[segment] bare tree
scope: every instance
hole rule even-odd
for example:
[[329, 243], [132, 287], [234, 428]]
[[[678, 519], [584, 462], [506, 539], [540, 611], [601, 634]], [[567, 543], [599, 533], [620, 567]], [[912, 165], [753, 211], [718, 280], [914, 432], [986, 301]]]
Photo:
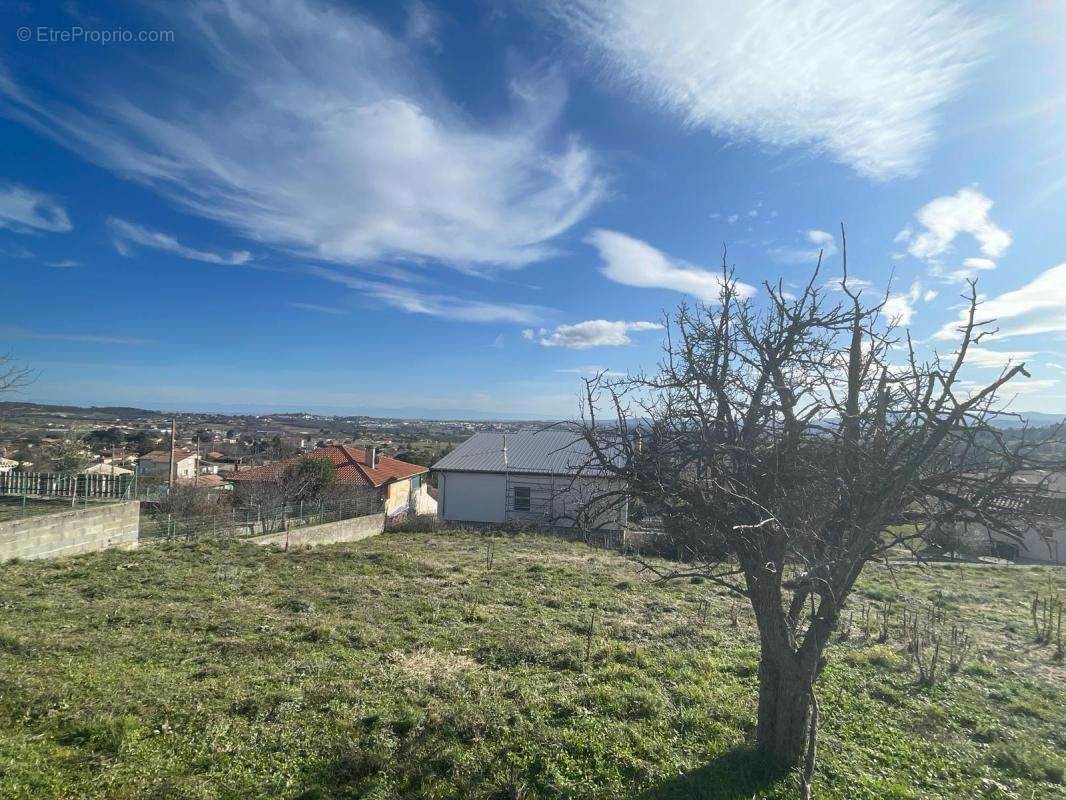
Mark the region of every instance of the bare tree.
[[32, 373], [30, 369], [18, 365], [10, 354], [0, 355], [0, 395], [6, 394], [17, 391], [31, 383]]
[[16, 392], [28, 385], [32, 380], [32, 372], [27, 368], [19, 366], [10, 354], [0, 354], [0, 397]]
[[975, 285], [970, 284], [968, 313], [950, 354], [920, 359], [909, 335], [897, 335], [893, 321], [885, 318], [885, 297], [870, 304], [848, 285], [846, 274], [836, 293], [818, 283], [818, 268], [796, 298], [779, 285], [765, 285], [765, 303], [747, 297], [724, 264], [719, 304], [680, 308], [668, 322], [663, 358], [656, 373], [614, 378], [603, 375], [588, 380], [580, 432], [593, 453], [588, 467], [626, 481], [629, 494], [663, 519], [668, 536], [677, 544], [683, 563], [669, 570], [649, 564], [663, 579], [699, 575], [748, 600], [754, 612], [760, 639], [757, 745], [790, 765], [804, 763], [807, 787], [814, 767], [818, 708], [815, 689], [840, 612], [864, 566], [898, 548], [913, 549], [940, 525], [967, 523], [1019, 538], [1039, 505], [1031, 502], [1044, 487], [1014, 479], [1021, 470], [1063, 466], [1035, 461], [1039, 441], [1025, 434], [1009, 445], [994, 425], [1006, 383], [1026, 372], [1023, 365], [1008, 366], [987, 386], [976, 386], [959, 377], [970, 348], [991, 332], [989, 321], [980, 321]]
[[200, 486], [190, 483], [176, 483], [156, 504], [156, 512], [160, 515], [168, 515], [180, 520], [186, 520], [197, 517], [203, 517], [217, 514], [225, 507], [220, 498], [215, 496], [208, 487]]

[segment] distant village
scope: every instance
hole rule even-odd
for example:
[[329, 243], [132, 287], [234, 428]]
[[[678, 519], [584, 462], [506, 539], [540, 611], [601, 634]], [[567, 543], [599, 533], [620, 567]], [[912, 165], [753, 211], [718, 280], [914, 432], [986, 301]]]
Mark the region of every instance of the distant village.
[[133, 476], [146, 481], [166, 481], [171, 471], [171, 435], [174, 431], [174, 481], [227, 490], [232, 487], [230, 478], [239, 471], [260, 467], [329, 446], [344, 445], [361, 449], [373, 447], [380, 457], [394, 458], [426, 467], [477, 432], [515, 432], [538, 429], [542, 422], [446, 421], [304, 414], [248, 415], [180, 413], [173, 414], [130, 408], [85, 408], [6, 402], [0, 412], [0, 474], [14, 471]]

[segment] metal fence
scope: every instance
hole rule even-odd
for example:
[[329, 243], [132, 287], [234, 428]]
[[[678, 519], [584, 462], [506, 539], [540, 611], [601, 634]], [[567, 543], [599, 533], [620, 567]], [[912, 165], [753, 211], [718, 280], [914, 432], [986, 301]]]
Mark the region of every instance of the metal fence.
[[220, 513], [189, 516], [178, 516], [143, 506], [140, 536], [141, 540], [192, 540], [208, 537], [246, 537], [289, 530], [380, 513], [384, 511], [384, 500], [378, 493], [369, 491], [340, 501], [329, 502], [323, 501], [299, 502], [273, 506], [249, 506], [235, 507]]
[[135, 499], [137, 484], [135, 475], [77, 474], [34, 472], [14, 472], [0, 473], [0, 495], [47, 497]]

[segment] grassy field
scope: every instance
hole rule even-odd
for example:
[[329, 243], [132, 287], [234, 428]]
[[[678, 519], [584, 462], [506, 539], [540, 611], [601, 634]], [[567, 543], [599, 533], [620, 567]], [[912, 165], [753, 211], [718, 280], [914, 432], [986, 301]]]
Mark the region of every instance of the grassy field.
[[24, 517], [68, 511], [75, 507], [80, 508], [85, 504], [82, 500], [73, 507], [69, 498], [51, 499], [5, 496], [0, 498], [0, 522], [23, 518]]
[[[523, 535], [488, 539], [472, 534], [393, 534], [354, 544], [285, 553], [233, 542], [167, 546], [0, 567], [0, 797], [7, 798], [555, 798], [795, 798], [795, 777], [774, 772], [745, 746], [755, 717], [756, 652], [750, 616], [706, 582], [652, 585], [622, 556], [551, 538]], [[1034, 646], [1028, 626], [1029, 596], [1064, 575], [1040, 568], [948, 566], [874, 569], [863, 584], [848, 639], [834, 646], [820, 693], [824, 718], [817, 798], [1065, 798], [1062, 751], [1066, 744], [1065, 671], [1048, 646]], [[901, 643], [864, 638], [857, 622], [863, 605], [893, 598], [940, 608], [977, 638], [974, 658], [957, 674], [934, 687], [918, 688]]]

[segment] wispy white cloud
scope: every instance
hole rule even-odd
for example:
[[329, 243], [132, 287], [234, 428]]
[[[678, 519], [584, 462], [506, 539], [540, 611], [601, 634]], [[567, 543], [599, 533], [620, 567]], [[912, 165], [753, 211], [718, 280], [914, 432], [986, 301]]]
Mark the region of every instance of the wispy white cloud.
[[884, 315], [895, 324], [905, 326], [910, 324], [916, 312], [915, 306], [923, 296], [922, 288], [920, 282], [914, 282], [906, 293], [891, 293], [884, 302], [883, 311]]
[[442, 20], [438, 13], [419, 0], [414, 0], [408, 4], [405, 36], [408, 42], [417, 45], [428, 45], [436, 49], [440, 49], [440, 31]]
[[[929, 202], [915, 213], [918, 229], [908, 224], [896, 236], [896, 243], [906, 243], [909, 254], [930, 264], [931, 274], [951, 282], [960, 282], [972, 278], [978, 271], [995, 269], [995, 259], [1005, 254], [1012, 242], [1011, 234], [998, 226], [991, 218], [992, 200], [973, 188], [963, 188], [953, 195], [939, 197]], [[952, 268], [943, 261], [953, 249], [954, 243], [960, 234], [971, 235], [983, 256], [964, 258], [962, 268]]]
[[48, 262], [48, 266], [55, 268], [71, 268], [80, 266], [82, 262], [72, 259], [61, 260], [52, 262]]
[[116, 345], [143, 345], [154, 344], [154, 340], [122, 336], [70, 333], [39, 332], [17, 327], [0, 328], [0, 338], [74, 342], [78, 343]]
[[628, 333], [663, 329], [661, 324], [648, 321], [637, 321], [633, 322], [600, 320], [589, 320], [583, 322], [567, 325], [560, 325], [551, 330], [540, 329], [539, 343], [544, 346], [580, 349], [599, 346], [623, 346], [631, 343]]
[[505, 116], [482, 120], [450, 99], [416, 48], [427, 32], [425, 17], [413, 19], [413, 41], [391, 35], [340, 4], [302, 0], [233, 0], [225, 3], [201, 2], [159, 5], [160, 23], [176, 29], [176, 55], [193, 61], [205, 71], [193, 82], [180, 70], [129, 69], [122, 78], [134, 87], [97, 75], [84, 92], [61, 103], [58, 84], [47, 100], [37, 99], [9, 78], [0, 82], [9, 115], [47, 133], [79, 153], [134, 180], [156, 187], [194, 213], [222, 222], [252, 239], [332, 262], [365, 263], [385, 259], [437, 259], [467, 270], [523, 266], [552, 254], [551, 241], [580, 220], [605, 193], [590, 151], [577, 139], [556, 132], [568, 92], [558, 73], [547, 70], [522, 75], [512, 81], [512, 110]]
[[825, 258], [835, 255], [838, 251], [834, 235], [826, 231], [815, 229], [805, 231], [806, 246], [777, 247], [769, 251], [770, 256], [779, 262], [790, 264], [806, 264], [812, 266], [816, 263], [820, 254]]
[[304, 311], [333, 315], [343, 315], [349, 313], [347, 310], [342, 308], [302, 302], [290, 302], [286, 304], [292, 308]]
[[578, 374], [586, 376], [591, 376], [602, 375], [606, 377], [620, 377], [626, 374], [619, 371], [596, 365], [585, 365], [576, 367], [554, 369], [553, 372], [564, 374]]
[[406, 312], [457, 321], [478, 323], [503, 322], [528, 325], [539, 323], [552, 313], [551, 309], [533, 305], [489, 302], [469, 299], [433, 292], [420, 286], [404, 285], [369, 279], [322, 267], [311, 267], [308, 271], [317, 277], [347, 286], [370, 298]]
[[868, 176], [881, 179], [914, 172], [934, 139], [939, 108], [959, 91], [969, 67], [982, 55], [982, 43], [991, 26], [949, 0], [888, 0], [870, 5], [837, 0], [708, 3], [701, 0], [557, 0], [548, 6], [578, 38], [603, 57], [608, 75], [624, 87], [636, 85], [651, 102], [678, 115], [685, 124], [737, 140], [754, 139], [773, 146], [814, 148]]
[[30, 250], [20, 244], [12, 242], [10, 243], [0, 242], [0, 257], [20, 259], [34, 258], [34, 253]]
[[972, 257], [963, 259], [963, 267], [951, 269], [937, 260], [930, 263], [930, 275], [949, 283], [962, 283], [978, 277], [980, 272], [994, 270], [997, 265], [995, 261], [985, 258]]
[[120, 254], [127, 256], [133, 255], [130, 243], [164, 251], [181, 258], [221, 265], [241, 265], [251, 260], [251, 253], [247, 251], [236, 251], [227, 255], [192, 248], [182, 244], [174, 236], [116, 218], [109, 218], [108, 223], [113, 243]]
[[[999, 331], [996, 335], [997, 340], [1016, 336], [1066, 332], [1066, 262], [1049, 269], [1019, 288], [983, 301], [978, 310], [977, 320], [995, 320]], [[958, 327], [966, 319], [966, 310], [962, 309], [958, 319], [945, 325], [934, 334], [935, 338], [945, 340], [958, 338]]]
[[[850, 274], [847, 277], [847, 287], [852, 290], [862, 290], [871, 288], [875, 285], [872, 281]], [[837, 275], [827, 279], [824, 287], [832, 291], [843, 291], [844, 285], [844, 275]]]
[[967, 349], [966, 364], [972, 367], [981, 368], [993, 368], [1000, 369], [1011, 363], [1023, 362], [1035, 355], [1035, 351], [1002, 351], [981, 347], [972, 346]]
[[[586, 240], [599, 250], [602, 261], [601, 272], [609, 279], [622, 284], [644, 288], [661, 288], [674, 290], [695, 296], [708, 303], [719, 301], [722, 284], [722, 273], [704, 269], [670, 257], [643, 241], [615, 231], [597, 229]], [[749, 296], [754, 293], [754, 287], [738, 282], [737, 289], [740, 296]]]
[[7, 228], [19, 233], [68, 232], [73, 228], [65, 209], [55, 198], [27, 187], [12, 184], [0, 185], [0, 227]]

